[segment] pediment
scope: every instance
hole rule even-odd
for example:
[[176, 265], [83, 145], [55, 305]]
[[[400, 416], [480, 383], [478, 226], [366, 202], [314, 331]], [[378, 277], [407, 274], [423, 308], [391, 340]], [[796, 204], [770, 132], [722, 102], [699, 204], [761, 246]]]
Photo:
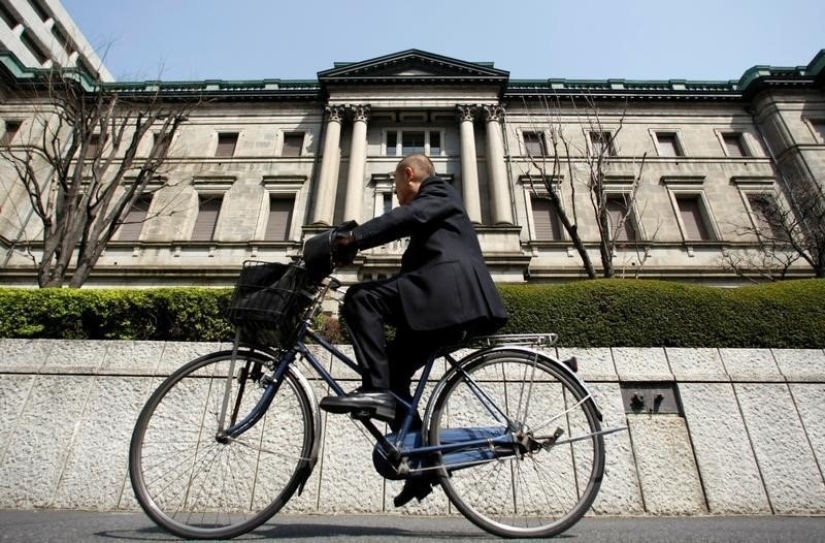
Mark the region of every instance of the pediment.
[[389, 82], [393, 83], [414, 82], [435, 82], [482, 81], [504, 83], [509, 79], [509, 72], [494, 68], [492, 63], [478, 63], [462, 61], [413, 49], [360, 62], [350, 63], [337, 63], [334, 68], [318, 73], [318, 79], [324, 84], [362, 82]]

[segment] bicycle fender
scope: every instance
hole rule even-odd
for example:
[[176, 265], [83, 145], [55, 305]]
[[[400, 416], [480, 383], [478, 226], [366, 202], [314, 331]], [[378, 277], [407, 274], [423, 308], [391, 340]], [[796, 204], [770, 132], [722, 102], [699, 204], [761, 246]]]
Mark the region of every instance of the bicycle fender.
[[[603, 420], [603, 414], [586, 383], [570, 368], [559, 360], [533, 348], [515, 345], [511, 346], [503, 345], [484, 349], [471, 353], [458, 361], [459, 366], [478, 358], [496, 353], [515, 352], [539, 358], [559, 369], [573, 379], [582, 389], [595, 409], [599, 421]], [[437, 398], [446, 384], [457, 372], [452, 366], [437, 383], [429, 399], [425, 414], [425, 421], [429, 427], [435, 398]]]
[[323, 441], [322, 431], [321, 414], [315, 394], [309, 382], [306, 378], [295, 365], [291, 365], [287, 371], [293, 375], [307, 396], [309, 401], [313, 423], [313, 442], [307, 467], [302, 472], [299, 476], [301, 480], [297, 491], [299, 496], [302, 494], [304, 487], [314, 468], [319, 458], [320, 454], [321, 444]]

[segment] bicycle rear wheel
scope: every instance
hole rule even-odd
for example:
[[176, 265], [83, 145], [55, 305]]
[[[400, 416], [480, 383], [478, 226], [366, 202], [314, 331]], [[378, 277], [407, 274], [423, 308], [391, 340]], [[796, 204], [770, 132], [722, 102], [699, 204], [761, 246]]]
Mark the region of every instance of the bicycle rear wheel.
[[[288, 370], [264, 417], [235, 439], [219, 437], [219, 423], [231, 368], [231, 351], [224, 351], [204, 356], [188, 363], [165, 380], [149, 399], [138, 418], [130, 446], [130, 478], [137, 498], [144, 511], [161, 527], [171, 533], [186, 538], [213, 539], [232, 538], [256, 528], [277, 512], [289, 499], [311, 470], [310, 458], [314, 439], [313, 414], [308, 397], [294, 373]], [[231, 378], [225, 428], [231, 426], [234, 411], [237, 421], [242, 420], [262, 398], [266, 388], [260, 377], [269, 373], [274, 359], [246, 350], [238, 352]]]
[[601, 429], [594, 403], [586, 398], [586, 392], [576, 379], [554, 363], [528, 352], [512, 350], [487, 353], [460, 363], [462, 370], [452, 375], [435, 398], [429, 420], [428, 437], [431, 446], [472, 438], [487, 439], [509, 434], [516, 435], [521, 446], [512, 445], [492, 447], [488, 445], [438, 455], [436, 461], [442, 485], [450, 501], [469, 520], [484, 530], [502, 537], [550, 537], [565, 531], [585, 514], [598, 493], [604, 471], [604, 444], [602, 435], [592, 435]]

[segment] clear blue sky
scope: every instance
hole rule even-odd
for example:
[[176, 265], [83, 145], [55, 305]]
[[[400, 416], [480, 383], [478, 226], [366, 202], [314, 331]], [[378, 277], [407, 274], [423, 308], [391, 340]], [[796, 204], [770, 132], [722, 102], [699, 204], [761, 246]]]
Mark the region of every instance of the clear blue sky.
[[363, 0], [63, 0], [63, 4], [97, 51], [105, 50], [105, 64], [117, 80], [288, 79], [311, 79], [337, 61], [360, 61], [412, 48], [469, 61], [492, 61], [514, 79], [604, 79], [608, 78], [718, 80], [738, 79], [748, 67], [759, 64], [778, 66], [806, 65], [825, 44], [825, 0], [690, 0], [682, 2], [659, 0], [498, 0], [449, 0], [406, 2]]

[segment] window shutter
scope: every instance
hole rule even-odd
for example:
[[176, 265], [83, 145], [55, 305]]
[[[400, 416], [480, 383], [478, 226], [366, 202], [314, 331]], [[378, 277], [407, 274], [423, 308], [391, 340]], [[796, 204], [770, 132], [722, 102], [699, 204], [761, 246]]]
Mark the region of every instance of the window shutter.
[[218, 157], [233, 157], [238, 137], [238, 133], [223, 133], [218, 135], [218, 144], [215, 156]]
[[747, 155], [742, 141], [741, 135], [737, 133], [732, 133], [730, 134], [724, 134], [723, 137], [729, 157], [743, 157]]
[[710, 239], [709, 233], [702, 217], [700, 202], [698, 197], [693, 196], [689, 197], [683, 197], [677, 198], [677, 202], [685, 229], [686, 240], [705, 241]]
[[678, 146], [676, 135], [672, 133], [657, 133], [657, 139], [659, 146], [660, 156], [669, 157], [676, 157], [682, 155]]
[[218, 218], [222, 203], [222, 198], [218, 196], [213, 197], [201, 197], [199, 204], [199, 210], [195, 225], [191, 239], [193, 241], [209, 241], [213, 239]]
[[151, 197], [142, 197], [139, 198], [128, 212], [123, 222], [119, 228], [117, 239], [121, 241], [135, 241], [139, 240], [143, 225], [146, 219], [151, 201]]
[[304, 134], [289, 134], [284, 136], [284, 141], [282, 153], [282, 156], [287, 157], [299, 157], [302, 153], [304, 138]]
[[288, 239], [289, 231], [295, 202], [294, 197], [270, 197], [270, 208], [264, 240], [268, 241], [283, 241]]
[[635, 228], [633, 224], [633, 217], [628, 213], [627, 206], [623, 198], [607, 198], [606, 206], [608, 215], [608, 221], [611, 235], [624, 216], [624, 223], [620, 229], [615, 233], [616, 241], [633, 241], [637, 239]]
[[553, 241], [562, 239], [560, 224], [558, 217], [558, 212], [555, 205], [551, 200], [542, 198], [532, 198], [532, 207], [536, 240], [543, 241]]
[[21, 125], [21, 121], [6, 121], [5, 126], [5, 131], [3, 135], [0, 139], [0, 145], [10, 145], [13, 141], [16, 135], [19, 130]]

